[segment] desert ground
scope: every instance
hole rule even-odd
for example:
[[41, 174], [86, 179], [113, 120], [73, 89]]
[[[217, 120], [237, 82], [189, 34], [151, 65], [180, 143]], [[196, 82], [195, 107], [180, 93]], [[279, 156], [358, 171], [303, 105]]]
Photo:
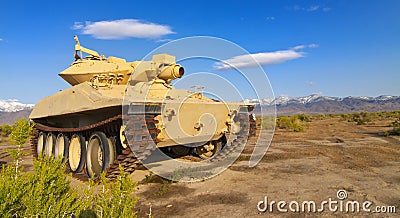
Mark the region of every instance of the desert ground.
[[[354, 122], [346, 122], [337, 117], [311, 121], [303, 132], [299, 132], [277, 129], [267, 153], [259, 164], [252, 168], [248, 168], [248, 158], [251, 153], [255, 142], [254, 138], [248, 142], [240, 159], [218, 176], [202, 182], [188, 183], [168, 183], [159, 178], [145, 179], [151, 173], [143, 167], [129, 176], [138, 183], [136, 194], [140, 199], [136, 207], [139, 217], [148, 217], [149, 213], [155, 217], [251, 217], [284, 216], [288, 217], [297, 216], [303, 217], [326, 216], [346, 216], [351, 217], [358, 216], [387, 217], [400, 216], [400, 136], [383, 136], [383, 132], [392, 129], [388, 125], [389, 121], [378, 121], [369, 123], [365, 125], [358, 125]], [[373, 213], [361, 212], [357, 213], [331, 212], [326, 204], [323, 212], [278, 212], [276, 205], [273, 211], [259, 212], [256, 205], [267, 196], [269, 204], [271, 201], [300, 202], [300, 208], [303, 201], [315, 201], [318, 208], [321, 203], [330, 199], [338, 201], [337, 194], [338, 190], [345, 190], [348, 196], [342, 201], [357, 201], [361, 204], [366, 201], [372, 202], [371, 211], [375, 210], [377, 206], [396, 206], [396, 213]], [[11, 161], [10, 157], [2, 151], [8, 144], [4, 138], [1, 143], [0, 162], [5, 163]], [[26, 170], [32, 170], [32, 156], [27, 156], [23, 163]], [[82, 185], [81, 181], [74, 181], [73, 184]]]

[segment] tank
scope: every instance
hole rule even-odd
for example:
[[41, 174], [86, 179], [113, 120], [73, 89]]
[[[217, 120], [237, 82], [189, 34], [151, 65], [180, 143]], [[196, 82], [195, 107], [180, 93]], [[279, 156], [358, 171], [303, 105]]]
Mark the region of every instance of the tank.
[[[179, 158], [192, 155], [196, 161], [210, 160], [221, 154], [223, 150], [232, 145], [228, 143], [228, 136], [244, 134], [255, 134], [255, 120], [251, 113], [255, 105], [236, 102], [223, 102], [207, 97], [199, 90], [177, 90], [170, 82], [184, 76], [185, 70], [181, 65], [177, 64], [174, 56], [167, 54], [155, 54], [150, 61], [137, 61], [129, 62], [124, 59], [112, 56], [106, 57], [80, 45], [78, 38], [74, 36], [76, 42], [73, 63], [58, 75], [72, 86], [40, 100], [34, 107], [29, 117], [35, 127], [31, 141], [32, 152], [36, 158], [41, 156], [61, 158], [68, 170], [76, 177], [83, 180], [92, 177], [97, 178], [102, 172], [106, 172], [106, 177], [113, 178], [118, 174], [118, 166], [123, 165], [125, 172], [133, 172], [156, 148], [173, 158]], [[250, 116], [250, 126], [246, 123]]]

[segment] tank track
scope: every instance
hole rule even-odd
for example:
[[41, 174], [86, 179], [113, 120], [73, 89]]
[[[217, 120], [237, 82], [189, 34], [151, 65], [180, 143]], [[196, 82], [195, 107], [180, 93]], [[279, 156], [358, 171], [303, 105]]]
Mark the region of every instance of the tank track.
[[[147, 158], [157, 146], [158, 141], [156, 137], [160, 131], [156, 127], [157, 120], [153, 119], [158, 115], [128, 115], [123, 117], [126, 121], [125, 136], [128, 143], [130, 145], [134, 145], [131, 150], [130, 146], [125, 147], [119, 146], [123, 149], [116, 155], [115, 159], [106, 170], [106, 177], [112, 179], [116, 178], [119, 174], [119, 165], [123, 166], [125, 173], [132, 173], [141, 166], [141, 162]], [[50, 127], [39, 123], [35, 123], [30, 142], [32, 153], [35, 158], [38, 158], [37, 147], [38, 136], [40, 131], [46, 132], [63, 133], [69, 137], [76, 133], [82, 134], [87, 140], [93, 132], [100, 131], [104, 132], [108, 136], [112, 136], [119, 140], [119, 134], [120, 128], [123, 123], [121, 114], [118, 115], [91, 125], [77, 128], [66, 128]], [[229, 154], [236, 151], [238, 147], [246, 142], [247, 136], [251, 137], [255, 131], [255, 124], [251, 123], [249, 125], [243, 124], [240, 132], [236, 134], [232, 134], [226, 135], [229, 139], [223, 149], [215, 156], [206, 161], [212, 162], [210, 163], [221, 161], [228, 157]], [[87, 181], [89, 178], [87, 174], [85, 166], [82, 172], [71, 174], [76, 178], [83, 181]], [[66, 172], [69, 173], [71, 172], [68, 162], [66, 164]], [[244, 116], [248, 114], [242, 114], [240, 120], [245, 120]]]
[[[141, 161], [145, 159], [156, 148], [155, 143], [158, 143], [155, 139], [159, 131], [156, 127], [156, 120], [154, 119], [155, 115], [135, 115], [123, 117], [127, 120], [125, 134], [126, 139], [129, 145], [134, 145], [133, 148], [139, 156], [136, 156], [129, 146], [124, 149], [121, 145], [122, 150], [116, 154], [115, 160], [106, 170], [106, 177], [111, 179], [116, 178], [119, 174], [119, 165], [123, 166], [125, 172], [131, 173], [141, 165]], [[122, 114], [110, 118], [91, 125], [77, 128], [64, 128], [50, 127], [42, 124], [36, 123], [32, 132], [30, 142], [32, 153], [35, 158], [38, 158], [37, 147], [38, 136], [40, 131], [58, 133], [63, 133], [69, 137], [73, 134], [78, 133], [83, 135], [87, 140], [94, 131], [102, 131], [108, 136], [115, 137], [118, 141], [120, 128], [122, 124]], [[73, 174], [73, 177], [86, 182], [88, 178], [85, 167], [81, 172]], [[68, 162], [66, 164], [66, 172], [71, 172]]]
[[[243, 121], [249, 119], [245, 116], [249, 116], [246, 114], [239, 114], [239, 119], [241, 122], [241, 127], [240, 131], [236, 134], [231, 134], [227, 135], [228, 140], [226, 144], [222, 150], [216, 155], [208, 160], [210, 163], [215, 162], [222, 161], [226, 158], [228, 158], [229, 154], [230, 154], [237, 151], [236, 150], [246, 143], [247, 139], [254, 136], [252, 132], [255, 125], [254, 126], [250, 123], [244, 122]], [[251, 122], [251, 118], [250, 121]]]

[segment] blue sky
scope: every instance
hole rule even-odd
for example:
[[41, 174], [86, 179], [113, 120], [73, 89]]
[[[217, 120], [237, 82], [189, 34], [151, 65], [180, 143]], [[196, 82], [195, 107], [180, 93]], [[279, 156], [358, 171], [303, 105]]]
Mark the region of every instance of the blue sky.
[[[121, 57], [131, 61], [143, 58], [146, 54], [169, 40], [198, 35], [219, 37], [236, 43], [252, 54], [262, 64], [276, 95], [303, 96], [315, 93], [331, 96], [359, 96], [400, 95], [400, 1], [346, 1], [342, 0], [306, 1], [279, 0], [275, 1], [101, 1], [21, 1], [3, 0], [0, 11], [0, 99], [18, 99], [25, 103], [32, 103], [69, 86], [57, 74], [69, 66], [73, 59], [74, 35], [78, 35], [82, 44], [103, 54]], [[190, 64], [185, 70], [190, 74]], [[219, 71], [226, 76], [226, 72]]]

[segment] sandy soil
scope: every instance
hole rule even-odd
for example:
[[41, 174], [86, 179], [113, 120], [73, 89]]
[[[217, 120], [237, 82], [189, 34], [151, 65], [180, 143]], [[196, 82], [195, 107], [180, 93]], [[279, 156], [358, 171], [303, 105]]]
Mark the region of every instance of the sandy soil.
[[[156, 217], [248, 217], [285, 216], [361, 216], [370, 215], [379, 217], [400, 215], [400, 137], [383, 137], [378, 134], [390, 129], [385, 122], [380, 122], [370, 125], [361, 126], [337, 119], [314, 120], [306, 131], [297, 133], [283, 130], [277, 130], [267, 153], [261, 162], [254, 168], [249, 168], [246, 158], [234, 164], [220, 175], [207, 181], [195, 183], [178, 183], [170, 184], [166, 193], [159, 192], [167, 185], [158, 183], [142, 184], [138, 186], [138, 193], [140, 200], [138, 207], [140, 217], [145, 217], [151, 206], [152, 214]], [[301, 203], [305, 201], [315, 201], [319, 206], [322, 201], [330, 199], [337, 200], [336, 193], [342, 189], [346, 190], [348, 197], [343, 200], [355, 200], [361, 202], [369, 201], [373, 202], [372, 210], [376, 205], [389, 206], [396, 206], [397, 214], [380, 214], [332, 212], [326, 207], [325, 212], [319, 213], [286, 213], [278, 212], [276, 207], [270, 212], [260, 213], [257, 208], [257, 204], [267, 196], [270, 201], [296, 201]], [[255, 142], [250, 142], [245, 149], [243, 156], [250, 155]], [[146, 172], [139, 171], [131, 176], [139, 180]]]
[[[282, 130], [276, 130], [271, 146], [262, 161], [255, 167], [249, 168], [247, 158], [251, 153], [255, 141], [250, 141], [240, 159], [225, 171], [216, 177], [203, 182], [191, 183], [167, 183], [155, 177], [151, 182], [145, 182], [145, 176], [150, 174], [146, 169], [138, 170], [129, 176], [139, 182], [136, 193], [140, 198], [137, 208], [140, 217], [147, 217], [150, 211], [153, 216], [158, 217], [236, 217], [297, 216], [303, 217], [326, 216], [366, 216], [381, 217], [400, 216], [400, 137], [384, 137], [379, 134], [390, 129], [385, 121], [381, 121], [366, 125], [358, 126], [353, 122], [341, 121], [336, 117], [323, 120], [313, 120], [305, 131], [299, 133]], [[258, 211], [257, 204], [267, 196], [269, 202], [282, 200], [286, 202], [296, 201], [300, 203], [300, 208], [303, 201], [315, 201], [319, 208], [321, 202], [330, 198], [337, 201], [337, 191], [344, 189], [347, 193], [347, 198], [342, 201], [356, 200], [361, 204], [366, 201], [371, 201], [373, 205], [369, 207], [372, 211], [377, 206], [396, 206], [396, 213], [359, 213], [331, 212], [326, 204], [324, 212], [309, 213], [279, 212], [275, 204], [272, 212], [268, 211], [263, 213]], [[29, 157], [24, 163], [29, 171], [32, 161]], [[0, 161], [11, 161], [2, 153], [0, 157]]]

